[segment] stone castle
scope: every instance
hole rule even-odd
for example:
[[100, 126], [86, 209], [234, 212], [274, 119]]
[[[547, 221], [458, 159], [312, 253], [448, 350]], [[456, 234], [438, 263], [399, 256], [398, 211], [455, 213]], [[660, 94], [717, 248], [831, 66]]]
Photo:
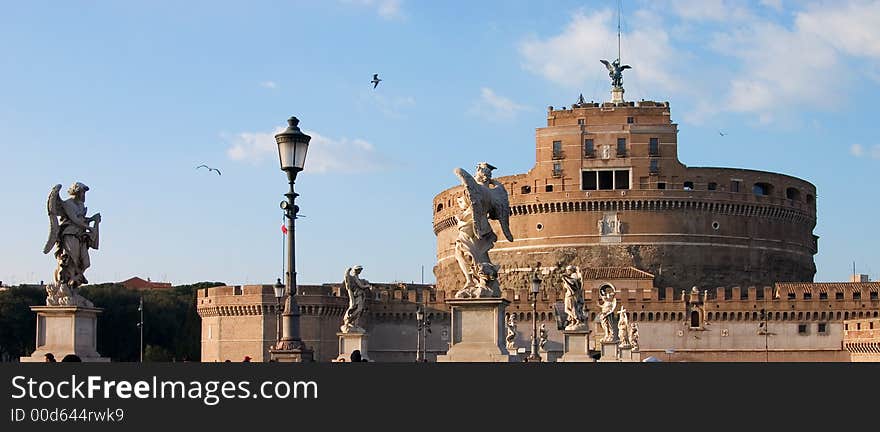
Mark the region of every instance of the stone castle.
[[[677, 159], [677, 125], [671, 121], [669, 104], [649, 101], [589, 103], [582, 100], [568, 108], [548, 110], [547, 126], [536, 130], [536, 165], [527, 173], [497, 178], [510, 194], [510, 225], [515, 241], [499, 240], [489, 255], [498, 266], [503, 298], [512, 301], [506, 312], [522, 322], [514, 344], [527, 350], [530, 345], [532, 309], [528, 296], [529, 280], [536, 268], [542, 279], [535, 318], [548, 329], [547, 353], [561, 352], [560, 308], [564, 293], [560, 276], [566, 265], [580, 265], [584, 276], [585, 303], [593, 332], [591, 347], [602, 334], [596, 320], [598, 289], [612, 286], [631, 323], [639, 323], [642, 358], [653, 356], [665, 361], [850, 361], [855, 351], [876, 349], [877, 344], [843, 341], [845, 334], [856, 337], [847, 320], [878, 318], [880, 284], [861, 280], [845, 283], [813, 283], [817, 237], [812, 233], [816, 223], [816, 186], [788, 175], [743, 169], [687, 167]], [[374, 283], [367, 321], [370, 358], [376, 361], [414, 361], [417, 343], [416, 309], [423, 306], [432, 324], [425, 351], [430, 361], [447, 351], [450, 338], [449, 310], [444, 300], [452, 297], [465, 281], [453, 258], [456, 200], [463, 192], [460, 185], [439, 193], [432, 202], [433, 226], [437, 239], [436, 285]], [[277, 303], [271, 285], [211, 287], [198, 292], [197, 307], [202, 319], [202, 361], [238, 361], [246, 355], [259, 362], [268, 359], [268, 348], [275, 341]], [[348, 302], [339, 283], [300, 287], [301, 332], [304, 342], [315, 350], [316, 361], [331, 361], [339, 354], [336, 335]]]

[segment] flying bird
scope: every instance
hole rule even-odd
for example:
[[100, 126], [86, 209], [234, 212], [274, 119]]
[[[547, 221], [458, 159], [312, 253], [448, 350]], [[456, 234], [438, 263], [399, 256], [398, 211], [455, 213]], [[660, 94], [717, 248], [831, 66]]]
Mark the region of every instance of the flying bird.
[[373, 78], [370, 82], [374, 84], [374, 90], [382, 79], [378, 78], [378, 74], [373, 74]]
[[721, 136], [725, 136], [726, 134], [721, 131], [719, 131], [719, 135]]
[[196, 169], [202, 168], [202, 167], [206, 168], [210, 171], [215, 171], [218, 175], [222, 175], [219, 169], [208, 167], [208, 166], [203, 164], [196, 167]]

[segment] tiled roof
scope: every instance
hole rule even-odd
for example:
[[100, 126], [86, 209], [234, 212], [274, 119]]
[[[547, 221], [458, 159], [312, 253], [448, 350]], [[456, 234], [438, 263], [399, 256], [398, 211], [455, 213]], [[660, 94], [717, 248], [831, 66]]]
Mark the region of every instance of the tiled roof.
[[654, 275], [643, 271], [633, 267], [600, 267], [594, 268], [590, 267], [581, 270], [584, 279], [653, 279]]
[[776, 289], [783, 293], [794, 292], [827, 292], [830, 290], [846, 292], [859, 292], [862, 288], [866, 288], [870, 291], [880, 291], [880, 282], [838, 282], [834, 283], [776, 283]]

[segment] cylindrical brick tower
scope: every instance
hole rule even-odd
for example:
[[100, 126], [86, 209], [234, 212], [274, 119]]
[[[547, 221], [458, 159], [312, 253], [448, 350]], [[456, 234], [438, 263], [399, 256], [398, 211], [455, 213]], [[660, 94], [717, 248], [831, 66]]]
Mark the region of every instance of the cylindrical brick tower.
[[[558, 267], [573, 264], [583, 267], [634, 267], [655, 275], [655, 286], [682, 289], [728, 286], [763, 286], [781, 282], [811, 282], [814, 276], [818, 237], [812, 234], [816, 221], [815, 185], [788, 175], [746, 169], [687, 167], [677, 159], [677, 124], [671, 122], [668, 102], [643, 101], [615, 103], [577, 103], [570, 108], [548, 109], [547, 126], [536, 130], [536, 164], [528, 173], [499, 177], [510, 195], [510, 224], [515, 240], [508, 243], [501, 234], [489, 257], [500, 266], [501, 287], [523, 283], [528, 272], [517, 271], [540, 263], [544, 267]], [[465, 283], [453, 255], [458, 207], [454, 199], [464, 193], [459, 185], [439, 193], [433, 200], [433, 225], [437, 240], [437, 263], [434, 269], [438, 289], [454, 293]], [[497, 223], [493, 222], [496, 233], [501, 233]], [[461, 167], [473, 173], [474, 167]]]

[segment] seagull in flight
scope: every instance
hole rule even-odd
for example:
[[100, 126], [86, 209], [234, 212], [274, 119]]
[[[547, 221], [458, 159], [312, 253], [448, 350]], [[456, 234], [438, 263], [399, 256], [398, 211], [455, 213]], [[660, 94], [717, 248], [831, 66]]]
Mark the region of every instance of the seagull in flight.
[[206, 168], [210, 171], [215, 171], [218, 175], [222, 175], [219, 169], [208, 167], [208, 166], [203, 164], [196, 167], [196, 169], [202, 168], [202, 167]]
[[374, 90], [382, 79], [378, 78], [378, 74], [373, 74], [373, 78], [370, 82], [374, 84]]
[[719, 131], [719, 135], [723, 137], [724, 136], [726, 136], [726, 134], [721, 131]]

